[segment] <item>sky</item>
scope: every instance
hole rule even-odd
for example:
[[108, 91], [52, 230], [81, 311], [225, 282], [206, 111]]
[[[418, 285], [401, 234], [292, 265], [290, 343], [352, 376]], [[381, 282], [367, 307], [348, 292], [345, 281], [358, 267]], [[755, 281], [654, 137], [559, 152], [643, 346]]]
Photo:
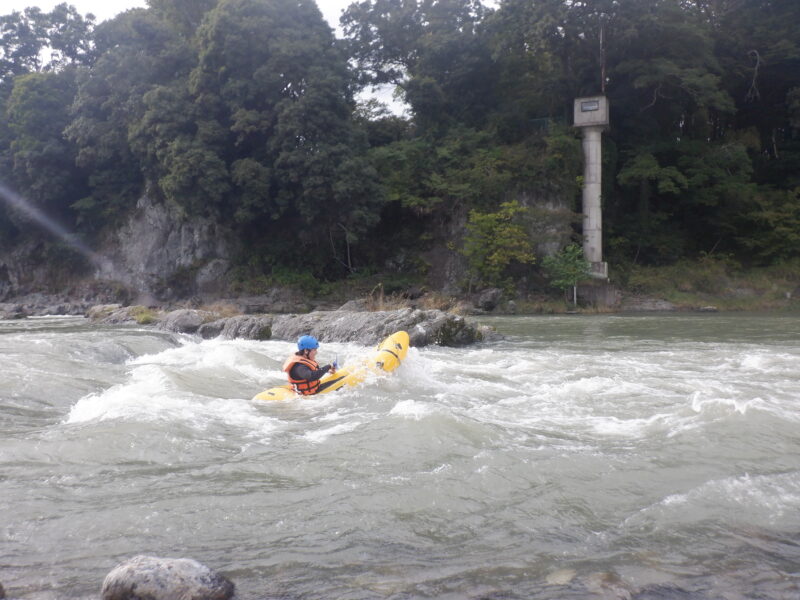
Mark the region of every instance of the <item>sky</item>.
[[[0, 15], [8, 14], [15, 10], [20, 11], [27, 7], [36, 6], [40, 8], [45, 12], [50, 12], [54, 6], [65, 1], [69, 4], [75, 6], [79, 13], [83, 15], [90, 13], [94, 14], [98, 22], [108, 19], [119, 13], [131, 8], [146, 7], [146, 0], [0, 0]], [[316, 0], [323, 15], [332, 27], [336, 28], [342, 10], [348, 6], [352, 0]]]

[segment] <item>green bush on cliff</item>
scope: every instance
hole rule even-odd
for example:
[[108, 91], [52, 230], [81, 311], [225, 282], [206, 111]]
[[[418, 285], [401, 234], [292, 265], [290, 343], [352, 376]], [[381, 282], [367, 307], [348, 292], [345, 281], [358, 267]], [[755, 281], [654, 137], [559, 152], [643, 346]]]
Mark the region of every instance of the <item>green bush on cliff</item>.
[[471, 211], [467, 225], [463, 253], [467, 257], [471, 278], [470, 282], [492, 286], [507, 286], [507, 270], [513, 263], [530, 264], [535, 261], [531, 241], [522, 222], [528, 211], [516, 201], [502, 203], [498, 212], [484, 213], [475, 210]]

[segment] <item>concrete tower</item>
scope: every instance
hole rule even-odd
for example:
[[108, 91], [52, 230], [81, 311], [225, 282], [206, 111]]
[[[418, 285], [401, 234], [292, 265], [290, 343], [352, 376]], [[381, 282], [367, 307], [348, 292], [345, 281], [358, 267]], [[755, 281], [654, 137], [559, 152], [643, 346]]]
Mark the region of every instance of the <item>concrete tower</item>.
[[608, 100], [605, 96], [577, 98], [574, 103], [574, 126], [583, 129], [584, 177], [582, 200], [583, 204], [583, 218], [584, 254], [591, 267], [591, 275], [598, 279], [608, 279], [608, 266], [602, 259], [602, 209], [601, 201], [602, 167], [602, 132], [609, 124]]

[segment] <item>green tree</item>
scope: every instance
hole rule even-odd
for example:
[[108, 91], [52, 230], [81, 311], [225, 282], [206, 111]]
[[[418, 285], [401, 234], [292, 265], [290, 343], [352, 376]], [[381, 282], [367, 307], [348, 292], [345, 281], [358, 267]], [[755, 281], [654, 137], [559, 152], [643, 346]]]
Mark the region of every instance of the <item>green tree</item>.
[[[59, 4], [48, 14], [34, 7], [0, 16], [0, 181], [15, 188], [40, 208], [63, 220], [72, 221], [72, 216], [67, 207], [71, 202], [73, 194], [80, 194], [85, 184], [84, 176], [74, 165], [75, 148], [61, 137], [61, 130], [69, 120], [68, 108], [74, 95], [75, 65], [90, 64], [92, 59], [90, 38], [93, 25], [91, 15], [83, 19], [71, 5]], [[8, 241], [17, 229], [12, 223], [19, 217], [0, 203], [0, 226]]]
[[[154, 148], [159, 142], [148, 144], [141, 134], [150, 122], [153, 107], [162, 96], [149, 94], [159, 86], [186, 86], [185, 79], [195, 63], [190, 47], [165, 22], [149, 11], [139, 9], [126, 12], [98, 26], [94, 36], [97, 58], [92, 67], [80, 70], [78, 91], [73, 106], [73, 118], [64, 133], [78, 147], [77, 164], [90, 173], [90, 190], [74, 204], [84, 228], [93, 229], [115, 222], [133, 208], [147, 181], [157, 182], [164, 174]], [[183, 92], [185, 103], [156, 119], [165, 129], [164, 136], [170, 137], [192, 111], [188, 94]]]
[[181, 36], [191, 39], [207, 13], [218, 4], [218, 0], [147, 0], [147, 4], [157, 16], [166, 22], [170, 23]]
[[64, 3], [57, 5], [49, 14], [36, 7], [26, 8], [23, 12], [16, 11], [0, 17], [0, 85], [11, 85], [14, 76], [43, 71], [54, 71], [69, 65], [90, 64], [93, 59], [91, 36], [94, 21], [92, 15], [81, 16], [73, 6]]
[[584, 256], [583, 249], [577, 244], [569, 244], [558, 253], [542, 259], [542, 266], [553, 287], [566, 291], [571, 288], [573, 304], [577, 305], [577, 284], [589, 277], [590, 271], [590, 265]]
[[395, 84], [415, 113], [417, 126], [427, 131], [443, 133], [451, 124], [475, 126], [482, 123], [490, 106], [495, 102], [494, 86], [495, 78], [489, 49], [476, 29], [487, 10], [476, 0], [364, 0], [350, 5], [341, 18], [341, 23], [357, 65], [362, 85]]
[[15, 11], [8, 15], [0, 16], [0, 81], [7, 86], [11, 85], [15, 76], [40, 71], [42, 64], [41, 55], [46, 43], [44, 35], [44, 24], [45, 18], [40, 8], [28, 8], [23, 12]]
[[94, 62], [95, 56], [92, 40], [94, 25], [94, 18], [91, 14], [83, 16], [78, 13], [75, 7], [66, 3], [62, 3], [55, 6], [51, 12], [45, 15], [44, 23], [45, 53], [49, 57], [44, 66], [44, 70], [58, 70], [68, 65], [90, 65]]
[[15, 78], [13, 89], [6, 106], [7, 125], [12, 137], [9, 150], [12, 163], [11, 180], [17, 191], [39, 208], [51, 216], [71, 221], [72, 214], [68, 207], [85, 189], [85, 177], [74, 165], [76, 149], [61, 135], [70, 118], [68, 110], [76, 89], [74, 68], [56, 73], [33, 73]]
[[471, 282], [493, 286], [509, 286], [508, 270], [512, 264], [532, 264], [535, 259], [530, 241], [523, 222], [526, 211], [517, 201], [502, 203], [498, 211], [491, 213], [482, 213], [474, 210], [470, 212], [464, 243], [463, 253], [467, 259], [472, 277]]
[[[209, 13], [197, 33], [198, 64], [191, 74], [189, 90], [202, 114], [222, 127], [198, 126], [196, 136], [205, 134], [202, 145], [213, 148], [232, 174], [229, 208], [241, 226], [259, 236], [270, 230], [276, 239], [284, 238], [286, 251], [294, 255], [289, 259], [301, 263], [316, 252], [329, 257], [338, 244], [339, 251], [354, 241], [377, 221], [382, 201], [374, 170], [364, 157], [367, 147], [363, 130], [353, 121], [352, 78], [345, 55], [315, 4], [309, 2], [225, 0]], [[308, 251], [300, 256], [293, 247], [299, 244]]]

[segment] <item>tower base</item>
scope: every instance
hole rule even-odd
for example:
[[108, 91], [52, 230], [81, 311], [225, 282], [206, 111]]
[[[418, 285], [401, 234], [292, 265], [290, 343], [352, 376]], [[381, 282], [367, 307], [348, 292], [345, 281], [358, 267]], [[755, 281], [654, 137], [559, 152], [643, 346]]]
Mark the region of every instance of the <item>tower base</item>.
[[608, 280], [608, 262], [590, 262], [590, 276], [595, 279]]

